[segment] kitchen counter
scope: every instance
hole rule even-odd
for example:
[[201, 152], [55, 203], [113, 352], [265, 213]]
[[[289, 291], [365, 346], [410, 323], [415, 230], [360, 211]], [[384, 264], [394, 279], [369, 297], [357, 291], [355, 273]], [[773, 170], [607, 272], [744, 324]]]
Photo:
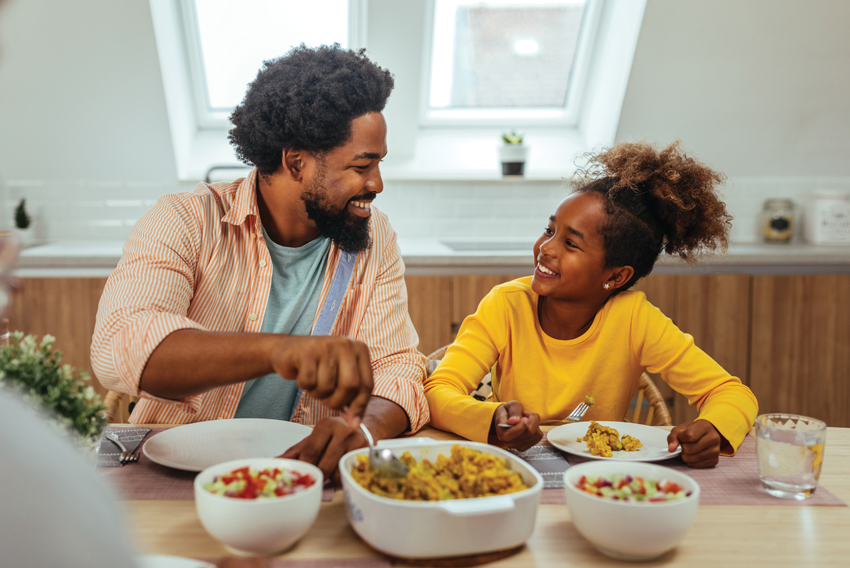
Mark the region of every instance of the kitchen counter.
[[[726, 254], [704, 256], [696, 266], [689, 266], [679, 259], [663, 255], [656, 265], [653, 274], [694, 274], [713, 273], [786, 274], [850, 273], [850, 246], [815, 246], [804, 244], [741, 244], [731, 244]], [[532, 243], [521, 241], [466, 240], [452, 239], [399, 239], [408, 275], [494, 274], [518, 274], [532, 270]], [[36, 246], [22, 251], [17, 273], [21, 277], [105, 277], [115, 268], [121, 256], [123, 241], [86, 241]]]

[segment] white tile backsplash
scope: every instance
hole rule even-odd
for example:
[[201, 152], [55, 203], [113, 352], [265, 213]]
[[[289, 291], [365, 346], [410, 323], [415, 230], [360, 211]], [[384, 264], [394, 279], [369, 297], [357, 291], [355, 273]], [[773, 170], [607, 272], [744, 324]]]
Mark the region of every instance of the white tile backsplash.
[[[556, 205], [570, 191], [564, 181], [547, 182], [511, 180], [490, 182], [387, 181], [376, 203], [388, 216], [402, 239], [442, 238], [451, 239], [536, 239]], [[6, 181], [6, 205], [10, 215], [21, 196], [27, 198], [27, 207], [34, 220], [34, 231], [39, 242], [89, 241], [126, 239], [134, 223], [162, 194], [191, 190], [194, 184], [118, 181], [14, 179]], [[786, 177], [748, 177], [729, 180], [723, 190], [728, 209], [734, 218], [731, 240], [737, 243], [760, 242], [758, 218], [765, 198], [790, 198], [797, 204], [800, 221], [794, 240], [801, 240], [803, 211], [806, 196], [816, 188], [850, 192], [850, 178]]]

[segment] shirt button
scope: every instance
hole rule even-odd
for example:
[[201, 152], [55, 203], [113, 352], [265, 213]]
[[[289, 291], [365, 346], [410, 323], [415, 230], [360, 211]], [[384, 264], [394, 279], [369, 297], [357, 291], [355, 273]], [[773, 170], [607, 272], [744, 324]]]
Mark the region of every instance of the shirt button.
[[249, 318], [251, 321], [255, 321], [257, 320], [257, 316], [255, 313], [251, 313], [249, 316]]
[[259, 264], [261, 267], [265, 267], [267, 263], [266, 262], [265, 260], [261, 260], [260, 259]]

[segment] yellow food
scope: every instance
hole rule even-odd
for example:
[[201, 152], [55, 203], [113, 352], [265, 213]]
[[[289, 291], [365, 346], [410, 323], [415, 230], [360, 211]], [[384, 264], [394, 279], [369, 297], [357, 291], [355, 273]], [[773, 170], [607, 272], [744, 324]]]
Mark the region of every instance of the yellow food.
[[635, 451], [643, 446], [639, 439], [637, 439], [625, 434], [621, 439], [619, 433], [616, 429], [601, 425], [595, 421], [591, 421], [586, 434], [583, 438], [576, 438], [577, 442], [586, 441], [589, 449], [592, 455], [603, 457], [612, 457], [612, 450], [617, 451]]
[[368, 457], [364, 455], [357, 455], [358, 462], [351, 473], [353, 479], [364, 488], [378, 495], [394, 499], [426, 501], [473, 498], [513, 493], [527, 488], [519, 474], [507, 468], [504, 459], [459, 445], [454, 445], [451, 450], [451, 459], [439, 454], [436, 464], [424, 459], [420, 463], [406, 451], [400, 458], [410, 470], [406, 477], [400, 478], [390, 476], [377, 472], [370, 467]]
[[585, 403], [589, 406], [587, 407], [592, 407], [595, 403], [595, 398], [591, 395], [587, 395], [585, 398]]

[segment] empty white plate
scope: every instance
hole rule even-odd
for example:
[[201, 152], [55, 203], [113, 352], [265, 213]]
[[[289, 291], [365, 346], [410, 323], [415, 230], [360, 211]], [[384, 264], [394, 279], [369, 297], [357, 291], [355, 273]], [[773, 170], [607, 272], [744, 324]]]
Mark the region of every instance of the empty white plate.
[[586, 458], [609, 460], [626, 460], [647, 462], [664, 460], [679, 455], [681, 451], [681, 446], [673, 452], [668, 452], [667, 436], [669, 432], [656, 427], [632, 423], [599, 421], [598, 424], [616, 429], [620, 436], [629, 435], [641, 441], [642, 447], [633, 452], [619, 451], [612, 451], [613, 457], [592, 456], [585, 441], [577, 441], [577, 438], [583, 438], [587, 431], [590, 422], [586, 421], [562, 425], [552, 429], [547, 435], [548, 441], [554, 446], [570, 454]]
[[161, 465], [183, 470], [199, 472], [213, 465], [237, 459], [261, 457], [276, 457], [309, 435], [313, 429], [303, 425], [286, 421], [267, 419], [232, 419], [201, 422], [175, 427], [153, 436], [143, 445], [143, 453], [151, 460]]

